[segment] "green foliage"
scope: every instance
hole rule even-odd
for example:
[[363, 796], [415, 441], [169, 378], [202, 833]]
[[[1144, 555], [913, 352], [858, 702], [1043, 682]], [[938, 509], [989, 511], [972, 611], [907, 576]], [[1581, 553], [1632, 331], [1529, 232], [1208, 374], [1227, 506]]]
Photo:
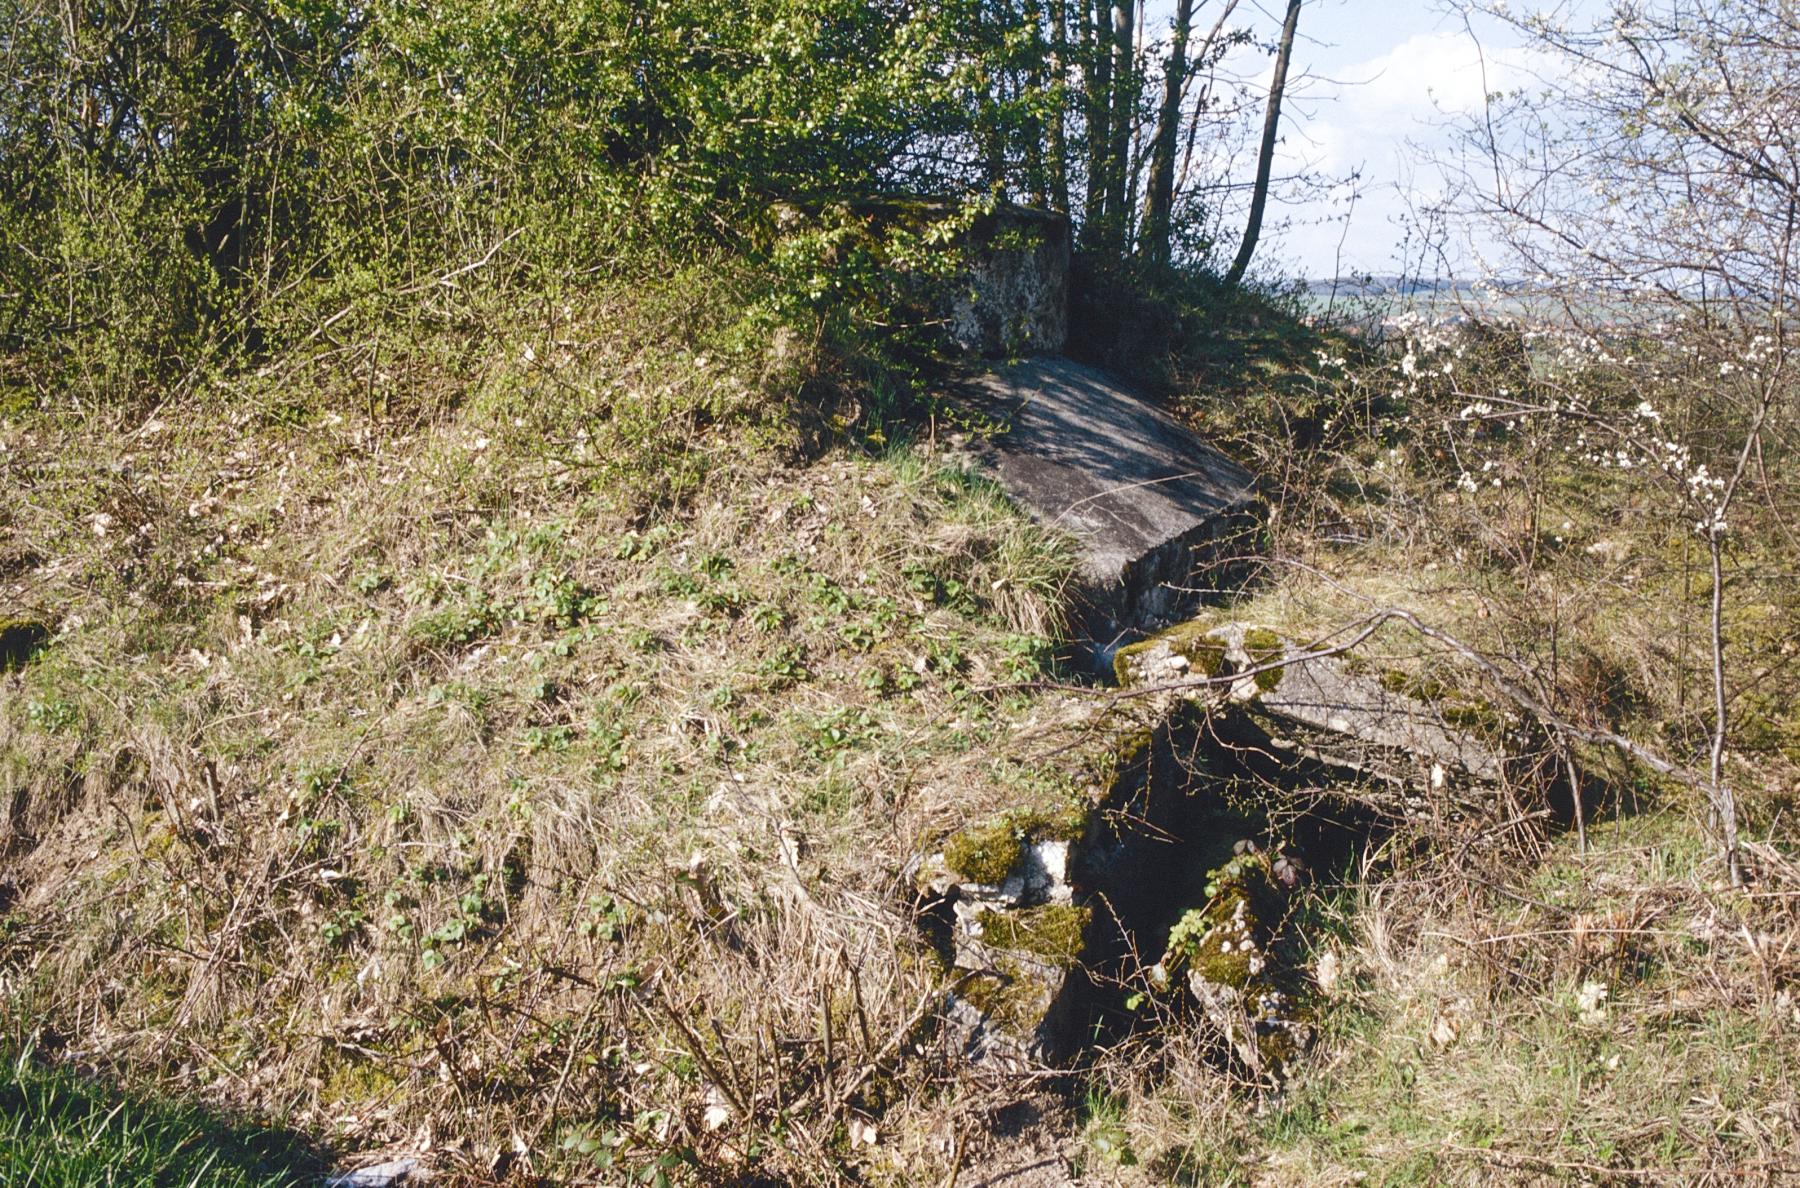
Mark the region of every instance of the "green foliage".
[[26, 704], [27, 719], [36, 727], [50, 733], [61, 733], [73, 727], [79, 719], [79, 711], [73, 703], [60, 697], [45, 700], [31, 699]]
[[1138, 1158], [1132, 1146], [1126, 1124], [1125, 1102], [1118, 1097], [1098, 1090], [1089, 1090], [1084, 1103], [1085, 1123], [1082, 1136], [1089, 1149], [1105, 1163], [1119, 1168], [1137, 1166]]
[[171, 0], [67, 12], [39, 0], [4, 0], [10, 84], [0, 99], [0, 154], [9, 180], [0, 215], [0, 346], [29, 352], [101, 394], [130, 391], [144, 382], [378, 323], [396, 313], [438, 322], [478, 287], [548, 292], [599, 271], [622, 273], [702, 258], [720, 246], [767, 266], [747, 337], [766, 342], [775, 324], [886, 326], [895, 270], [930, 273], [952, 250], [940, 216], [890, 221], [841, 202], [899, 188], [958, 190], [918, 147], [967, 126], [964, 92], [986, 76], [946, 68], [967, 46], [961, 5], [915, 7], [842, 0], [754, 0], [749, 6], [690, 0], [648, 6], [617, 0], [570, 6], [533, 0], [427, 6], [400, 0], [358, 5], [331, 0]]

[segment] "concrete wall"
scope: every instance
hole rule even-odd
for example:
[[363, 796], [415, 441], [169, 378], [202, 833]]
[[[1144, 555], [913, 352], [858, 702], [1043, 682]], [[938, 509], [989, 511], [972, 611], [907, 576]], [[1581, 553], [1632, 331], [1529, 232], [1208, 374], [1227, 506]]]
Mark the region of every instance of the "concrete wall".
[[1070, 256], [1070, 229], [1065, 215], [1013, 207], [982, 218], [970, 232], [967, 244], [972, 262], [968, 275], [955, 289], [948, 314], [951, 337], [968, 351], [990, 357], [1061, 353], [1068, 337]]

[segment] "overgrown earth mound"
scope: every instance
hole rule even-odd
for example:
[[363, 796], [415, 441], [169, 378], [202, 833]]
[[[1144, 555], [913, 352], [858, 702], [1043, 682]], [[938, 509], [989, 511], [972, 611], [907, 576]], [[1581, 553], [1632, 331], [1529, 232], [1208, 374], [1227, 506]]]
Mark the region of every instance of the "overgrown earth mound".
[[[5, 851], [0, 955], [13, 1057], [70, 1064], [99, 1086], [168, 1095], [305, 1134], [315, 1164], [410, 1160], [453, 1181], [693, 1179], [905, 1182], [1042, 1165], [1095, 1182], [1319, 1181], [1400, 1166], [1424, 1181], [1559, 1174], [1568, 1167], [1714, 1166], [1778, 1146], [1793, 1027], [1785, 937], [1794, 871], [1777, 845], [1756, 843], [1757, 891], [1731, 891], [1680, 790], [1602, 742], [1550, 743], [1559, 716], [1474, 659], [1496, 654], [1517, 607], [1448, 551], [1406, 579], [1373, 547], [1327, 583], [1273, 569], [1181, 623], [1119, 647], [1103, 680], [1065, 651], [1080, 544], [1018, 510], [960, 443], [874, 446], [851, 431], [812, 451], [776, 395], [794, 360], [721, 348], [652, 318], [627, 350], [599, 330], [633, 307], [619, 299], [580, 324], [512, 328], [454, 399], [400, 413], [329, 400], [297, 408], [262, 381], [132, 414], [40, 409], [5, 423], [11, 648], [0, 732]], [[1575, 637], [1624, 689], [1638, 634]], [[1566, 1158], [1528, 1143], [1560, 1127]]]
[[[1272, 178], [1303, 5], [1143, 6], [825, 1], [20, 4], [6, 9], [0, 193], [0, 1184], [451, 1185], [1775, 1185], [1800, 1180], [1800, 582], [1800, 369], [1791, 357], [1800, 181], [1790, 148], [1800, 16], [1776, 0], [1663, 0], [1545, 18], [1472, 0], [1542, 74], [1472, 107], [1452, 196], [1521, 278], [1286, 286], [1251, 269], [1265, 214], [1322, 177]], [[1449, 252], [1433, 209], [1408, 248]]]

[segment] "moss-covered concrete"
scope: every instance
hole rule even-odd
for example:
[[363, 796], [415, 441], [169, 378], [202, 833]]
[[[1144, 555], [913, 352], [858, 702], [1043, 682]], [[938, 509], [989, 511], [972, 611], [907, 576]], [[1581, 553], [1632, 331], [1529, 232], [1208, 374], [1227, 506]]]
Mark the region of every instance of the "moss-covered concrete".
[[1210, 1012], [1228, 1018], [1243, 1018], [1250, 1026], [1249, 1034], [1233, 1038], [1246, 1060], [1264, 1074], [1277, 1075], [1302, 1045], [1308, 1029], [1284, 983], [1287, 979], [1272, 949], [1287, 898], [1276, 874], [1275, 857], [1265, 851], [1249, 850], [1209, 873], [1208, 902], [1185, 913], [1171, 930], [1166, 950], [1152, 977], [1161, 992], [1186, 991]]
[[[1119, 649], [1114, 658], [1114, 676], [1121, 688], [1140, 687], [1188, 677], [1218, 678], [1231, 673], [1281, 661], [1290, 651], [1286, 638], [1268, 627], [1238, 627], [1207, 616], [1171, 627], [1155, 635]], [[1279, 687], [1285, 670], [1277, 666], [1255, 674], [1255, 690], [1265, 693]]]
[[1047, 810], [1012, 812], [961, 831], [946, 841], [943, 852], [945, 866], [953, 873], [972, 882], [990, 886], [1001, 884], [1019, 866], [1026, 845], [1049, 841], [1075, 842], [1082, 836], [1087, 824], [1087, 809], [1084, 805], [1072, 804], [1058, 811]]
[[1092, 907], [1069, 904], [1047, 904], [1014, 912], [983, 911], [978, 918], [984, 942], [996, 948], [1027, 952], [1065, 969], [1077, 964], [1084, 950], [1086, 930], [1092, 918]]
[[1195, 619], [1169, 628], [1155, 635], [1120, 648], [1115, 654], [1113, 662], [1115, 682], [1124, 689], [1148, 682], [1152, 675], [1145, 671], [1146, 664], [1159, 656], [1179, 656], [1187, 662], [1185, 671], [1188, 676], [1218, 677], [1226, 671], [1228, 645], [1226, 641], [1210, 634], [1218, 625], [1206, 619]]
[[1025, 839], [1009, 819], [1002, 819], [963, 831], [950, 838], [943, 849], [945, 864], [953, 873], [974, 882], [990, 886], [1002, 883], [1015, 867], [1019, 865]]
[[1442, 718], [1445, 724], [1491, 740], [1502, 738], [1511, 726], [1508, 716], [1484, 697], [1454, 688], [1435, 678], [1398, 669], [1389, 669], [1381, 673], [1380, 683], [1387, 691], [1427, 704]]
[[[1284, 658], [1287, 652], [1287, 644], [1279, 634], [1267, 628], [1248, 628], [1243, 635], [1242, 645], [1252, 668], [1273, 663]], [[1278, 687], [1285, 672], [1280, 668], [1270, 668], [1256, 674], [1254, 680], [1258, 689], [1266, 693]]]
[[1208, 873], [1207, 904], [1188, 910], [1171, 930], [1162, 965], [1168, 978], [1193, 977], [1243, 990], [1262, 972], [1263, 962], [1258, 960], [1271, 938], [1284, 898], [1272, 875], [1272, 861], [1265, 853], [1254, 851], [1235, 856], [1229, 863]]
[[960, 992], [962, 998], [994, 1024], [1015, 1035], [1029, 1035], [1042, 1020], [1053, 995], [1052, 988], [1026, 970], [1020, 962], [999, 955], [992, 961], [988, 968], [966, 982]]

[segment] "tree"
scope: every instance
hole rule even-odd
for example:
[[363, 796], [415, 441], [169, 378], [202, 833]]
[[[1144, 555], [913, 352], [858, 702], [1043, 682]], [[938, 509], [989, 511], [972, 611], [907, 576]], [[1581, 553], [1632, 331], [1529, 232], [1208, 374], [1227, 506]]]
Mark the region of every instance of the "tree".
[[1181, 118], [1181, 98], [1186, 85], [1187, 51], [1193, 16], [1193, 0], [1178, 0], [1174, 17], [1172, 42], [1164, 72], [1164, 88], [1153, 139], [1142, 229], [1139, 236], [1139, 253], [1155, 263], [1167, 264], [1170, 253], [1171, 214], [1174, 194], [1175, 157]]
[[1698, 550], [1707, 692], [1701, 786], [1731, 881], [1744, 877], [1729, 757], [1742, 695], [1757, 678], [1736, 672], [1744, 645], [1732, 639], [1733, 594], [1787, 583], [1788, 558], [1799, 544], [1788, 514], [1798, 498], [1788, 461], [1800, 450], [1800, 411], [1792, 378], [1789, 325], [1800, 290], [1800, 142], [1800, 14], [1788, 0], [1681, 0], [1657, 5], [1617, 3], [1597, 21], [1566, 23], [1519, 16], [1494, 3], [1470, 6], [1504, 23], [1555, 66], [1532, 91], [1496, 92], [1464, 133], [1465, 158], [1450, 165], [1458, 194], [1452, 211], [1489, 229], [1514, 275], [1534, 277], [1578, 335], [1634, 377], [1629, 406], [1606, 417], [1572, 384], [1549, 414], [1608, 434], [1645, 489]]
[[1140, 93], [1140, 76], [1134, 56], [1134, 0], [1114, 0], [1111, 23], [1113, 36], [1110, 105], [1104, 176], [1100, 181], [1104, 190], [1101, 241], [1110, 255], [1123, 253], [1130, 214], [1127, 205], [1131, 141]]
[[1238, 252], [1225, 278], [1226, 286], [1235, 286], [1241, 282], [1257, 247], [1268, 194], [1274, 151], [1280, 126], [1280, 113], [1302, 0], [1289, 0], [1278, 46], [1259, 152], [1247, 223]]
[[1111, 169], [1109, 153], [1113, 138], [1110, 130], [1114, 112], [1112, 8], [1108, 0], [1079, 0], [1083, 17], [1080, 32], [1085, 78], [1083, 98], [1086, 143], [1085, 164], [1086, 185], [1082, 222], [1083, 241], [1091, 247], [1099, 245], [1106, 219], [1107, 178]]

